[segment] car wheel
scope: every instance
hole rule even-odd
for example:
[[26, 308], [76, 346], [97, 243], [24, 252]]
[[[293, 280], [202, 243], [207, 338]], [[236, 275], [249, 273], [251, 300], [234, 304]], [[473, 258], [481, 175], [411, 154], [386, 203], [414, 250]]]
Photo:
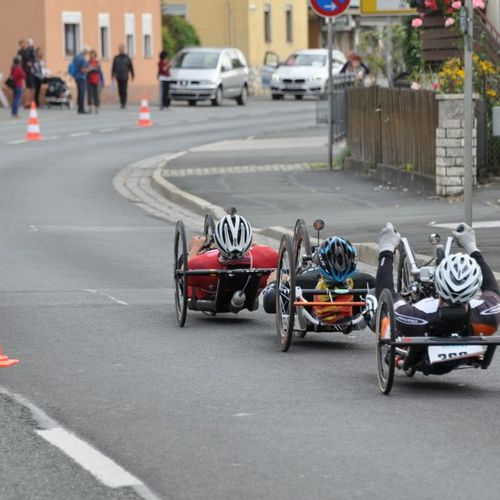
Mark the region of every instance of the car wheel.
[[212, 105], [215, 106], [221, 106], [223, 102], [223, 92], [222, 87], [219, 86], [216, 91], [215, 98], [211, 100]]
[[195, 100], [189, 100], [188, 103], [189, 106], [195, 106], [197, 103], [197, 101]]
[[248, 97], [248, 89], [246, 85], [244, 85], [242, 89], [241, 93], [236, 99], [237, 104], [240, 105], [244, 105], [247, 103]]
[[303, 96], [301, 95], [295, 95], [294, 98], [295, 96], [295, 100], [302, 100], [303, 98]]
[[272, 94], [272, 100], [280, 100], [284, 99], [284, 96], [280, 94]]

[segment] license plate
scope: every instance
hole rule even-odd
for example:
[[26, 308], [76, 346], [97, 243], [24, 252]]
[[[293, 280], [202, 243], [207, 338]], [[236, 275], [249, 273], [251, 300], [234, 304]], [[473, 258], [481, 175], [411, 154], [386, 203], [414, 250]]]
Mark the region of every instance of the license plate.
[[462, 345], [445, 346], [429, 346], [428, 351], [429, 359], [432, 364], [437, 363], [458, 359], [462, 359], [470, 357], [474, 357], [483, 354], [487, 348], [486, 346]]

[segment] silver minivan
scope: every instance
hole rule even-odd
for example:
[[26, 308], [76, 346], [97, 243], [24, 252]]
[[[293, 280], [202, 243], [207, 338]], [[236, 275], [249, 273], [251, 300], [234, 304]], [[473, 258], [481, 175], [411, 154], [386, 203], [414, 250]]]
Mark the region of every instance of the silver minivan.
[[249, 69], [245, 57], [239, 49], [233, 48], [213, 48], [191, 47], [182, 50], [176, 54], [171, 63], [170, 82], [170, 97], [174, 100], [186, 100], [191, 105], [195, 105], [198, 100], [210, 100], [213, 106], [220, 106], [225, 98], [234, 98], [239, 105], [246, 104], [248, 96], [248, 87]]

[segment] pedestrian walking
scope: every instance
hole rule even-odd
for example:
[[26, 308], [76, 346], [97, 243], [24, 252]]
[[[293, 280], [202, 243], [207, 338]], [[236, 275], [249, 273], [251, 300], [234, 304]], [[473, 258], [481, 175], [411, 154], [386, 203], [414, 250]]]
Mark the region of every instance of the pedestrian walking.
[[87, 58], [88, 50], [85, 46], [82, 51], [75, 56], [70, 66], [70, 73], [74, 78], [77, 88], [77, 110], [78, 114], [86, 114], [85, 107], [84, 109], [86, 85], [88, 69], [88, 65]]
[[159, 53], [158, 72], [157, 77], [160, 83], [160, 110], [162, 110], [169, 107], [170, 103], [169, 91], [169, 87], [170, 69], [171, 65], [169, 60], [167, 51], [164, 50]]
[[90, 113], [93, 107], [95, 113], [97, 114], [99, 110], [100, 100], [100, 90], [104, 83], [103, 76], [99, 60], [97, 58], [97, 52], [93, 49], [89, 53], [87, 80], [88, 104]]
[[34, 98], [37, 108], [41, 107], [40, 106], [40, 92], [42, 84], [46, 83], [47, 79], [48, 71], [46, 67], [45, 62], [43, 58], [43, 51], [41, 47], [38, 47], [35, 52], [35, 61], [33, 67], [34, 93]]
[[20, 56], [14, 57], [10, 75], [14, 83], [12, 105], [12, 117], [19, 118], [18, 111], [19, 107], [26, 80], [26, 74], [22, 67], [22, 61]]
[[116, 80], [117, 84], [121, 108], [125, 110], [127, 102], [127, 91], [129, 74], [133, 82], [134, 78], [134, 71], [132, 62], [129, 56], [125, 52], [125, 47], [122, 43], [119, 47], [119, 53], [114, 57], [112, 65], [112, 80]]

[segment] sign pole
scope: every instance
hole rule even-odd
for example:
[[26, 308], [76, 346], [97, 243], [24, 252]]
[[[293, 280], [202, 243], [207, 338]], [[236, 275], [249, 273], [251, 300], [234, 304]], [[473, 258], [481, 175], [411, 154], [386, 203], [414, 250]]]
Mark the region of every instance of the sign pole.
[[333, 68], [332, 60], [333, 44], [333, 20], [330, 16], [327, 20], [328, 52], [328, 161], [329, 169], [333, 169], [333, 139], [334, 141], [333, 132], [333, 74], [332, 76]]
[[472, 226], [472, 201], [473, 179], [473, 142], [472, 138], [473, 130], [473, 66], [472, 62], [473, 42], [473, 15], [472, 0], [466, 0], [465, 4], [466, 26], [464, 37], [464, 136], [464, 194], [465, 220], [466, 224]]

